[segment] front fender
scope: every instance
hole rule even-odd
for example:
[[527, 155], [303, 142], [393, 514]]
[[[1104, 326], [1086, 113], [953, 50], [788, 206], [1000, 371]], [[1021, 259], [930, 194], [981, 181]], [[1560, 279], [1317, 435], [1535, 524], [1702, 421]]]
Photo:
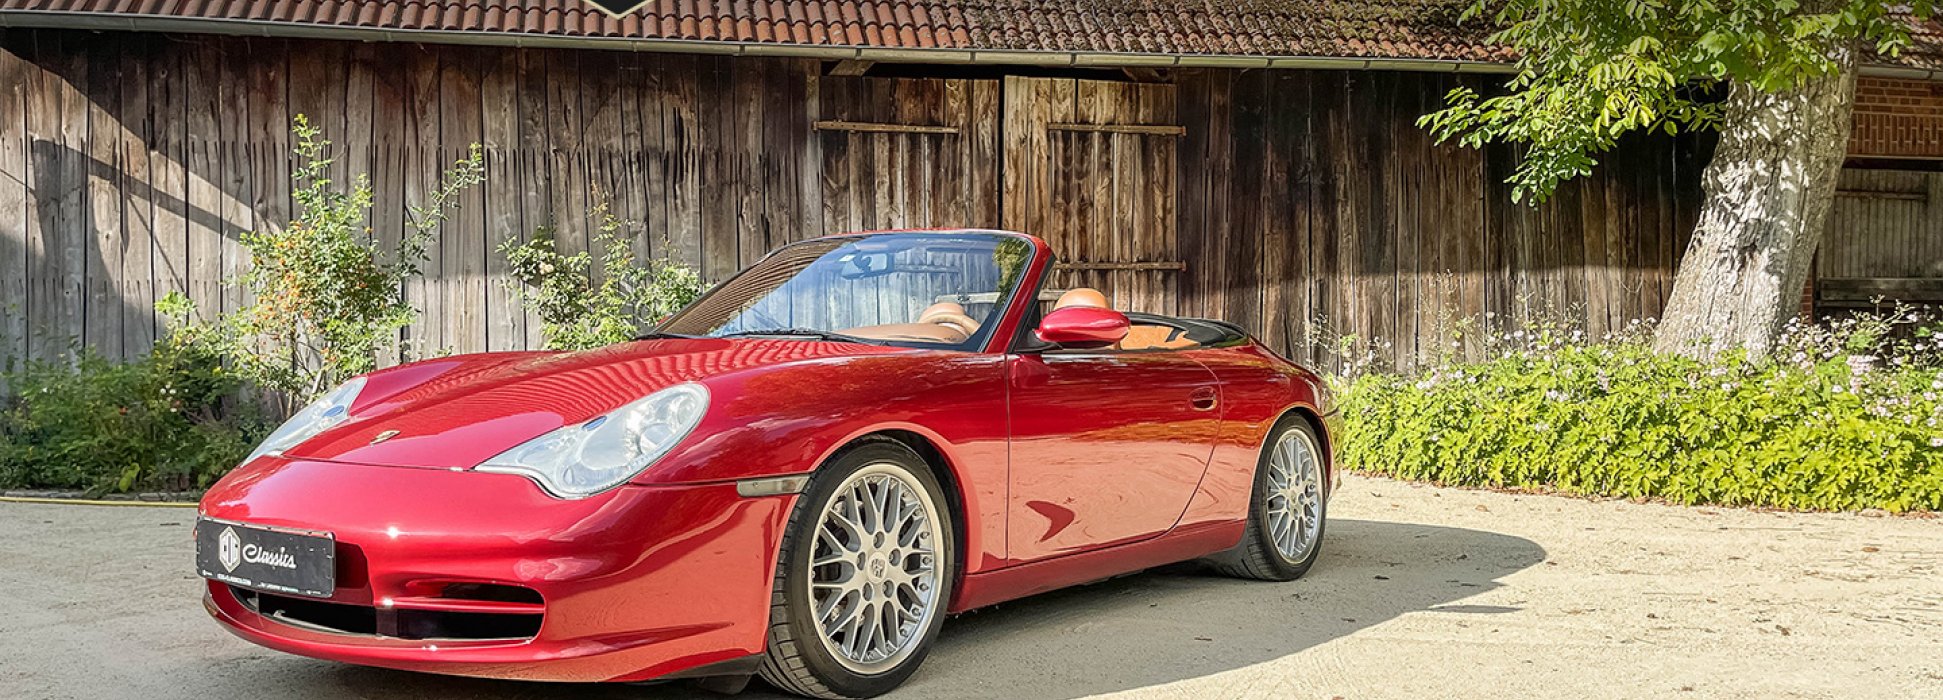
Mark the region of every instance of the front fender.
[[817, 359], [721, 375], [705, 380], [713, 400], [708, 414], [685, 443], [632, 481], [642, 485], [700, 484], [808, 473], [844, 447], [867, 434], [904, 430], [924, 438], [943, 455], [964, 508], [967, 571], [977, 571], [1003, 563], [1006, 471], [1009, 465], [1004, 356], [942, 350], [881, 355]]

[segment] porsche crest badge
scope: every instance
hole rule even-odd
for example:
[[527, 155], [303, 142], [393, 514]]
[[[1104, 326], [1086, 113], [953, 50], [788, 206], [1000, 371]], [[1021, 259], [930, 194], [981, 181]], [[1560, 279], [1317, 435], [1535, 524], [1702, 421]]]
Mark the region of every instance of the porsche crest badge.
[[240, 539], [233, 527], [226, 527], [218, 539], [218, 560], [224, 566], [226, 571], [233, 572], [242, 562], [242, 547]]

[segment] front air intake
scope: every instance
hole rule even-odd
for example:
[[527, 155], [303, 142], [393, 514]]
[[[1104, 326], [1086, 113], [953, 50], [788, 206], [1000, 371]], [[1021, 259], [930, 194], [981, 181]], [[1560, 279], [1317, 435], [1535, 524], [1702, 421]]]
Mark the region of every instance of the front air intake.
[[[450, 598], [451, 602], [476, 601], [475, 605], [444, 605], [439, 602], [448, 598], [396, 600], [390, 607], [344, 604], [279, 595], [230, 586], [237, 599], [247, 608], [276, 622], [302, 629], [335, 634], [415, 640], [526, 640], [538, 634], [543, 617], [536, 593], [518, 586], [490, 586], [483, 595], [518, 598], [504, 601], [487, 598]], [[493, 610], [503, 604], [505, 612]]]

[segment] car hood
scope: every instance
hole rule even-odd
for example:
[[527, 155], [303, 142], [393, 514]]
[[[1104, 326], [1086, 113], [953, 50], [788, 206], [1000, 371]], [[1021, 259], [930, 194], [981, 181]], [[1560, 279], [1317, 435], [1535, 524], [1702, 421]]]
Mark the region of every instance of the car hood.
[[565, 425], [584, 422], [665, 387], [765, 367], [839, 357], [902, 352], [906, 350], [870, 345], [819, 341], [709, 338], [637, 341], [578, 353], [499, 353], [435, 359], [368, 374], [367, 386], [352, 407], [350, 419], [285, 452], [285, 457], [387, 466], [459, 469], [472, 467], [519, 444]]

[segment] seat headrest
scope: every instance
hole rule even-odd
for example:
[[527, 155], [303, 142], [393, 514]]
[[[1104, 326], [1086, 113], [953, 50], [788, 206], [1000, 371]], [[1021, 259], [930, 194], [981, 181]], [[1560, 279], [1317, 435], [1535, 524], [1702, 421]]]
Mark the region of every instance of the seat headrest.
[[926, 318], [938, 313], [965, 314], [966, 310], [962, 305], [954, 302], [938, 302], [927, 307], [919, 314], [919, 318]]
[[1054, 305], [1054, 309], [1070, 307], [1111, 308], [1104, 294], [1094, 288], [1073, 288], [1061, 295]]

